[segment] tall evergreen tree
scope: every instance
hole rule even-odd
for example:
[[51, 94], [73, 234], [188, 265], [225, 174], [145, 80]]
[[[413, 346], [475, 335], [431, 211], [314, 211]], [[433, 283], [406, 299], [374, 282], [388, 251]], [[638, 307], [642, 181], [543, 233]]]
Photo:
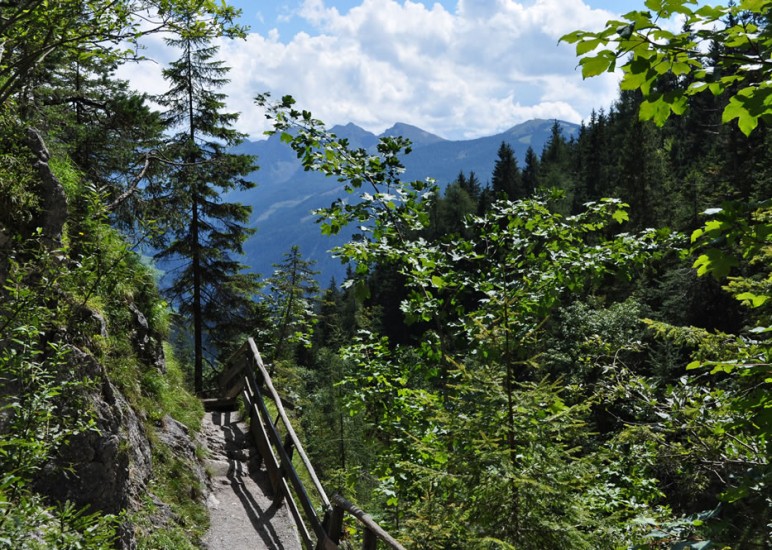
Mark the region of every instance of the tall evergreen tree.
[[478, 200], [482, 192], [482, 186], [480, 181], [474, 171], [470, 171], [469, 176], [468, 176], [465, 189], [471, 198]]
[[664, 162], [666, 157], [661, 145], [662, 131], [651, 122], [639, 120], [637, 112], [640, 101], [629, 92], [623, 91], [617, 104], [617, 113], [610, 121], [610, 129], [622, 138], [613, 142], [627, 144], [616, 152], [617, 181], [613, 189], [613, 195], [619, 197], [631, 205], [631, 224], [634, 229], [655, 226], [659, 220], [666, 219], [666, 212], [674, 209], [675, 205], [669, 204], [663, 194], [663, 187], [667, 179], [667, 170]]
[[[543, 148], [538, 166], [538, 183], [540, 187], [547, 189], [560, 189], [564, 194], [564, 198], [553, 206], [566, 215], [571, 212], [576, 183], [574, 175], [576, 168], [571, 164], [576, 156], [576, 142], [572, 139], [569, 143], [563, 135], [559, 121], [554, 121], [550, 131], [550, 135]], [[580, 137], [585, 129], [583, 124], [579, 131]]]
[[559, 121], [554, 120], [550, 130], [550, 136], [545, 144], [542, 153], [542, 162], [554, 164], [559, 163], [565, 160], [566, 156], [567, 143], [565, 137], [563, 136], [561, 127]]
[[525, 160], [525, 164], [522, 175], [523, 184], [527, 196], [532, 196], [535, 192], [538, 184], [540, 165], [539, 160], [532, 147], [529, 146], [526, 153]]
[[146, 95], [131, 90], [128, 82], [115, 77], [116, 63], [99, 57], [83, 55], [74, 59], [60, 58], [57, 63], [47, 67], [46, 79], [37, 81], [38, 106], [35, 113], [35, 123], [38, 127], [49, 128], [50, 137], [65, 149], [85, 179], [104, 192], [109, 209], [113, 214], [112, 221], [124, 228], [134, 228], [141, 217], [140, 183], [153, 172], [158, 163], [154, 161], [152, 153], [162, 144], [164, 127], [160, 114], [149, 106]]
[[[478, 204], [477, 199], [471, 197], [466, 189], [468, 181], [464, 176], [463, 180], [454, 182], [447, 186], [444, 192], [444, 196], [436, 199], [430, 207], [430, 213], [431, 225], [423, 233], [431, 240], [440, 239], [451, 235], [464, 233], [464, 221], [467, 215], [476, 213]], [[459, 177], [463, 177], [463, 173]]]
[[582, 160], [575, 187], [572, 210], [576, 212], [581, 211], [585, 202], [597, 200], [602, 196], [612, 194], [610, 174], [614, 173], [616, 169], [613, 160], [615, 153], [613, 141], [609, 138], [608, 118], [603, 109], [597, 112], [593, 110], [590, 117], [590, 121], [577, 144], [578, 154]]
[[492, 178], [492, 187], [493, 191], [497, 197], [504, 197], [510, 200], [516, 200], [525, 198], [526, 194], [523, 184], [522, 175], [518, 166], [516, 157], [512, 148], [508, 143], [502, 142], [497, 153], [498, 158], [495, 163]]
[[313, 262], [303, 259], [299, 248], [296, 244], [285, 254], [282, 263], [274, 264], [275, 272], [268, 280], [270, 294], [268, 298], [270, 314], [275, 328], [271, 342], [275, 347], [273, 355], [275, 360], [290, 358], [299, 343], [309, 348], [317, 319], [316, 303], [319, 298], [319, 288], [315, 278], [318, 272], [313, 270]]
[[478, 201], [482, 190], [480, 182], [474, 171], [470, 171], [469, 176], [465, 176], [464, 172], [460, 171], [457, 177], [456, 182], [473, 200]]
[[[222, 194], [233, 189], [245, 190], [254, 186], [245, 177], [255, 169], [253, 156], [229, 153], [229, 148], [241, 142], [245, 136], [232, 128], [239, 114], [223, 112], [225, 95], [217, 91], [228, 82], [226, 75], [230, 69], [215, 57], [219, 49], [210, 42], [223, 31], [215, 22], [199, 20], [193, 5], [179, 11], [177, 35], [166, 40], [169, 45], [181, 50], [181, 56], [162, 72], [170, 90], [156, 99], [165, 109], [165, 122], [176, 131], [167, 144], [164, 154], [173, 166], [164, 182], [153, 182], [149, 189], [157, 198], [159, 217], [164, 230], [157, 259], [174, 261], [173, 280], [167, 291], [181, 313], [193, 321], [194, 387], [197, 393], [203, 392], [203, 343], [226, 322], [231, 325], [236, 321], [231, 317], [238, 312], [250, 314], [255, 311], [249, 304], [258, 289], [256, 275], [243, 273], [244, 267], [235, 257], [243, 252], [242, 245], [253, 230], [246, 227], [251, 209], [241, 204], [223, 202]], [[253, 320], [241, 319], [242, 326], [247, 326]]]

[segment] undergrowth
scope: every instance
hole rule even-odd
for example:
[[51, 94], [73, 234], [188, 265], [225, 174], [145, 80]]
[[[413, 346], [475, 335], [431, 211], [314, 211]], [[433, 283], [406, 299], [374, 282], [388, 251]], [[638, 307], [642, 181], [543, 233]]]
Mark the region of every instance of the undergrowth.
[[[0, 155], [0, 183], [0, 204], [14, 204], [15, 218], [7, 219], [0, 214], [0, 222], [17, 232], [8, 236], [12, 243], [0, 258], [0, 364], [0, 550], [63, 548], [93, 549], [113, 547], [120, 526], [133, 521], [140, 549], [195, 548], [209, 524], [202, 498], [203, 489], [192, 466], [158, 439], [155, 428], [167, 414], [184, 424], [193, 434], [200, 429], [203, 409], [199, 400], [185, 390], [183, 367], [174, 358], [169, 345], [164, 345], [166, 372], [140, 355], [136, 341], [140, 328], [159, 342], [169, 336], [170, 309], [159, 293], [154, 272], [110, 224], [101, 191], [86, 184], [68, 159], [54, 153], [50, 165], [64, 185], [70, 209], [60, 248], [52, 250], [39, 233], [23, 224], [33, 218], [37, 204], [16, 187], [5, 184], [34, 177], [10, 156]], [[101, 382], [103, 374], [118, 388], [144, 421], [152, 449], [153, 472], [148, 495], [139, 512], [126, 515], [105, 515], [95, 510], [81, 509], [68, 502], [50, 502], [32, 488], [37, 475], [75, 434], [97, 429], [88, 404], [80, 401]], [[73, 353], [90, 355], [105, 367], [94, 380], [86, 378], [72, 359]], [[172, 518], [160, 528], [156, 515]], [[142, 316], [146, 327], [137, 327]]]

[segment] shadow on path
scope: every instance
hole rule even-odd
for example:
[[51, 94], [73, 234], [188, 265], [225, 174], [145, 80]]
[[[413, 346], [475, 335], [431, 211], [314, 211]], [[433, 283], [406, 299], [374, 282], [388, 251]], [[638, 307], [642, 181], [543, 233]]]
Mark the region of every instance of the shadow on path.
[[250, 434], [245, 431], [245, 425], [237, 412], [212, 412], [212, 424], [221, 431], [224, 443], [223, 450], [227, 457], [228, 469], [225, 475], [233, 492], [236, 496], [256, 533], [258, 533], [267, 549], [288, 550], [298, 547], [291, 542], [287, 546], [287, 536], [282, 537], [274, 525], [275, 520], [286, 523], [288, 518], [277, 519], [277, 512], [282, 508], [274, 503], [271, 486], [266, 472], [257, 468], [256, 451], [252, 443]]

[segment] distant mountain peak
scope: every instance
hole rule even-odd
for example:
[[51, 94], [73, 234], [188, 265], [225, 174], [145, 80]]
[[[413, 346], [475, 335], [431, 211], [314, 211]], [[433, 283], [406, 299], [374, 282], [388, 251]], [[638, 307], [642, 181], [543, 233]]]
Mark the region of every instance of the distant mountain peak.
[[557, 122], [561, 130], [561, 134], [567, 138], [575, 134], [578, 129], [578, 125], [569, 122], [553, 119], [533, 119], [513, 126], [500, 135], [504, 141], [511, 140], [513, 145], [519, 143], [525, 146], [532, 145], [532, 140], [534, 136], [540, 136], [549, 135], [553, 125]]
[[[333, 239], [322, 235], [310, 211], [327, 206], [333, 201], [350, 197], [336, 178], [329, 179], [318, 173], [305, 171], [291, 148], [274, 136], [270, 139], [243, 143], [238, 152], [257, 155], [262, 169], [253, 176], [258, 186], [252, 189], [231, 192], [229, 200], [250, 205], [253, 209], [253, 221], [259, 231], [245, 242], [246, 262], [255, 272], [268, 274], [273, 272], [273, 264], [280, 262], [290, 247], [299, 243], [305, 258], [318, 261], [317, 268], [321, 273], [320, 282], [334, 275], [339, 281], [343, 278], [345, 269], [337, 259], [331, 257], [326, 251], [344, 242], [354, 229]], [[550, 137], [553, 120], [535, 120], [519, 124], [502, 133], [466, 140], [446, 140], [409, 124], [396, 124], [380, 136], [402, 135], [414, 142], [412, 154], [401, 157], [405, 170], [401, 177], [403, 181], [420, 180], [431, 177], [442, 187], [455, 180], [461, 170], [465, 175], [474, 172], [481, 182], [489, 181], [497, 159], [497, 152], [502, 141], [509, 142], [522, 166], [529, 145], [539, 154]], [[349, 140], [349, 146], [377, 154], [374, 148], [379, 138], [353, 123], [330, 128], [336, 135]], [[559, 121], [565, 137], [575, 136], [579, 126]]]
[[344, 125], [336, 125], [329, 129], [334, 133], [339, 131], [346, 132], [369, 133], [371, 133], [366, 130], [352, 122], [350, 122]]
[[348, 139], [351, 146], [356, 147], [361, 147], [367, 149], [376, 144], [378, 140], [374, 134], [353, 123], [350, 122], [345, 125], [336, 125], [329, 129], [333, 133], [339, 138], [343, 138]]
[[412, 125], [398, 122], [388, 129], [383, 132], [379, 137], [391, 137], [400, 136], [409, 139], [414, 145], [419, 146], [428, 145], [440, 142], [447, 141], [443, 138]]

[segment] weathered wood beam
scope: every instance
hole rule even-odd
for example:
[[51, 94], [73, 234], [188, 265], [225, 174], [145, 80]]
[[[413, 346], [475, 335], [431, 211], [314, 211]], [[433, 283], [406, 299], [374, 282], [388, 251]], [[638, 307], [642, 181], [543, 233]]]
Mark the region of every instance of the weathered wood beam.
[[365, 537], [367, 541], [367, 532], [370, 531], [391, 548], [394, 550], [405, 550], [403, 546], [387, 532], [376, 523], [371, 516], [367, 514], [340, 495], [335, 493], [332, 498], [332, 502], [342, 508], [348, 513], [357, 518], [366, 528]]

